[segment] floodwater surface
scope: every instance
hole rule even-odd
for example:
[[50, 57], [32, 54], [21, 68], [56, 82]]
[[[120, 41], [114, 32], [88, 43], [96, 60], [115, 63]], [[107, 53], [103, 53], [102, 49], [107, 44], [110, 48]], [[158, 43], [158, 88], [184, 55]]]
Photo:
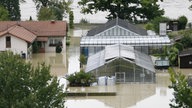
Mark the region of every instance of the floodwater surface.
[[[69, 88], [69, 91], [76, 92], [74, 91], [83, 92], [102, 92], [104, 91], [115, 92], [118, 94], [115, 96], [97, 96], [75, 97], [67, 97], [66, 100], [65, 107], [68, 108], [169, 108], [169, 105], [170, 101], [173, 97], [172, 92], [173, 94], [173, 90], [168, 88], [170, 84], [169, 78], [169, 74], [165, 71], [163, 72], [158, 72], [156, 75], [156, 83], [147, 84], [133, 83], [120, 84], [108, 86], [103, 86], [81, 87], [77, 87]], [[73, 44], [71, 46], [67, 47], [67, 53], [57, 54], [53, 53], [37, 54], [33, 54], [32, 58], [32, 62], [33, 64], [37, 64], [39, 62], [46, 62], [46, 64], [50, 64], [51, 66], [51, 74], [59, 77], [63, 77], [64, 75], [73, 73], [79, 71], [79, 46], [77, 42], [79, 41], [79, 38], [71, 38], [74, 39], [71, 44]], [[186, 75], [192, 74], [192, 69], [177, 69], [175, 70], [181, 71]]]
[[[170, 101], [173, 97], [173, 90], [168, 88], [170, 84], [169, 75], [167, 71], [167, 70], [163, 71], [158, 71], [156, 74], [156, 82], [154, 83], [149, 84], [133, 83], [119, 84], [108, 86], [103, 86], [81, 87], [76, 87], [70, 88], [67, 90], [74, 92], [76, 91], [81, 92], [96, 92], [94, 91], [101, 92], [107, 91], [111, 92], [115, 92], [118, 94], [115, 96], [97, 96], [75, 97], [68, 97], [66, 98], [65, 107], [68, 108], [169, 108], [169, 105]], [[78, 31], [70, 33], [71, 36], [72, 34], [71, 41], [71, 45], [66, 48], [66, 52], [64, 52], [60, 54], [51, 53], [47, 53], [33, 54], [31, 60], [31, 61], [33, 65], [37, 65], [39, 63], [45, 62], [46, 64], [51, 66], [51, 74], [60, 78], [62, 78], [67, 74], [69, 74], [80, 71], [79, 59], [80, 53], [80, 37], [81, 33], [78, 28]], [[180, 69], [176, 68], [177, 71], [181, 71], [186, 75], [192, 75], [192, 69]], [[63, 79], [59, 80], [63, 83], [64, 83], [65, 88], [66, 86], [65, 81], [67, 80]]]

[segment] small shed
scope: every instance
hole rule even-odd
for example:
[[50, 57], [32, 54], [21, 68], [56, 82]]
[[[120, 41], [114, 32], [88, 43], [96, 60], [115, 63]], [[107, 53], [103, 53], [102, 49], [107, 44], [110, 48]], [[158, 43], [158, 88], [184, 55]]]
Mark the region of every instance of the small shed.
[[182, 68], [192, 68], [192, 49], [188, 49], [186, 50], [185, 50], [179, 53], [179, 67]]

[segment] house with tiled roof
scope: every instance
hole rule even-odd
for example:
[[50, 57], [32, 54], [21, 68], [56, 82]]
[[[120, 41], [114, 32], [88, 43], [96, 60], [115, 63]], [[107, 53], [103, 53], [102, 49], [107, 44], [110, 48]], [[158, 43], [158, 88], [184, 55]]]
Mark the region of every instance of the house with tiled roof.
[[47, 52], [55, 52], [56, 45], [59, 43], [63, 43], [61, 44], [64, 52], [65, 50], [65, 45], [67, 33], [67, 22], [63, 21], [1, 21], [0, 24], [0, 51], [10, 50], [14, 52], [15, 53], [20, 54], [22, 53], [26, 55], [26, 58], [29, 52], [32, 47], [32, 43], [37, 42], [37, 44], [39, 48], [38, 52], [42, 53]]

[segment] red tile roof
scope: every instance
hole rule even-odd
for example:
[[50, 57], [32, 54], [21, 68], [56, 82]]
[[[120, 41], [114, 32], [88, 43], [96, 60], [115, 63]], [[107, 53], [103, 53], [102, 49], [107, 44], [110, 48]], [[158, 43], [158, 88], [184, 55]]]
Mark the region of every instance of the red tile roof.
[[2, 32], [0, 32], [0, 36], [2, 36], [6, 34], [10, 34], [21, 39], [31, 43], [35, 40], [37, 36], [31, 32], [24, 28], [20, 26], [14, 25], [16, 26], [13, 26]]
[[63, 37], [67, 35], [67, 22], [65, 21], [1, 21], [0, 24], [0, 33], [13, 26], [16, 25], [20, 26], [26, 29], [36, 35], [37, 37], [40, 36], [42, 37], [43, 36], [47, 37], [52, 36], [61, 36]]

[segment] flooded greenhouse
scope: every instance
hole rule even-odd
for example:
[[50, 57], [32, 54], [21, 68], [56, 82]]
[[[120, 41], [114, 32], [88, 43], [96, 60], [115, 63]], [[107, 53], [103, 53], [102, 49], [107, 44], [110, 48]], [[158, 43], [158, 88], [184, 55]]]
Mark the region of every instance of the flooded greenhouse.
[[117, 83], [118, 82], [144, 82], [155, 82], [155, 71], [152, 60], [151, 60], [150, 56], [147, 55], [136, 50], [134, 50], [134, 48], [130, 46], [117, 44], [118, 45], [105, 46], [107, 47], [103, 50], [91, 56], [89, 56], [87, 63], [87, 65], [85, 71], [93, 73], [97, 78], [102, 76], [106, 76], [115, 77]]

